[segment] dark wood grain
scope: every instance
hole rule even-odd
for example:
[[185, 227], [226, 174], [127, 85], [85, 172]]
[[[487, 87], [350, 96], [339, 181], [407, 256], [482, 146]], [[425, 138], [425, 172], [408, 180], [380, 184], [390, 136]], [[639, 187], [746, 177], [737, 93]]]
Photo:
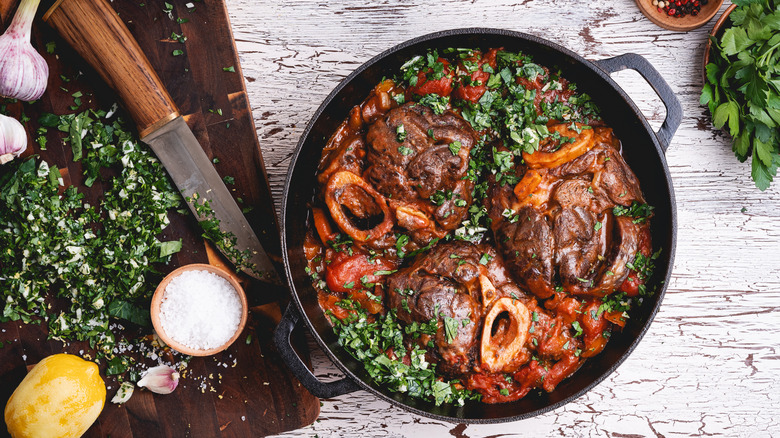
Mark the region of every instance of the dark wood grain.
[[[278, 227], [252, 115], [223, 0], [194, 3], [195, 11], [188, 11], [185, 0], [168, 1], [174, 6], [172, 21], [163, 10], [162, 3], [117, 1], [111, 3], [135, 39], [209, 157], [220, 159], [215, 166], [220, 175], [235, 177], [235, 184], [229, 187], [242, 206], [252, 208], [247, 216], [266, 250], [277, 263], [281, 260]], [[319, 401], [303, 389], [282, 363], [272, 343], [272, 331], [288, 298], [286, 291], [270, 287], [239, 274], [253, 308], [246, 328], [236, 343], [224, 352], [212, 357], [195, 358], [190, 362], [187, 373], [174, 393], [162, 397], [138, 388], [129, 402], [120, 406], [108, 402], [99, 419], [87, 433], [87, 437], [238, 436], [264, 436], [298, 428], [313, 422], [319, 414]], [[44, 0], [33, 28], [32, 44], [42, 53], [50, 67], [48, 90], [42, 99], [32, 104], [8, 104], [8, 112], [18, 117], [23, 113], [32, 120], [25, 125], [30, 135], [38, 128], [36, 121], [44, 111], [59, 114], [73, 113], [73, 92], [83, 92], [81, 111], [88, 108], [108, 108], [121, 99], [55, 31], [41, 21], [40, 17], [53, 2]], [[88, 347], [82, 343], [63, 344], [47, 338], [46, 325], [0, 322], [0, 339], [5, 346], [0, 349], [0, 406], [4, 406], [11, 393], [26, 374], [28, 367], [54, 352], [89, 353]], [[160, 239], [183, 239], [183, 248], [168, 265], [159, 267], [163, 274], [187, 263], [224, 263], [209, 255], [196, 222], [190, 214], [170, 213], [171, 224]], [[99, 203], [103, 189], [99, 180], [90, 188], [84, 188], [81, 163], [73, 162], [71, 148], [63, 144], [57, 130], [48, 130], [48, 150], [40, 150], [31, 142], [25, 157], [35, 154], [61, 168], [64, 183], [78, 185], [88, 203]], [[0, 18], [7, 24], [19, 0], [0, 0]], [[109, 401], [119, 387], [114, 378], [106, 378]], [[170, 39], [172, 32], [187, 35], [185, 44]], [[57, 45], [53, 54], [46, 53], [44, 46], [51, 41]], [[185, 51], [182, 56], [172, 56], [176, 49]], [[0, 437], [7, 436], [4, 427], [0, 427]], [[223, 71], [233, 65], [235, 72]], [[207, 382], [202, 393], [200, 381]], [[298, 345], [306, 345], [298, 335]]]

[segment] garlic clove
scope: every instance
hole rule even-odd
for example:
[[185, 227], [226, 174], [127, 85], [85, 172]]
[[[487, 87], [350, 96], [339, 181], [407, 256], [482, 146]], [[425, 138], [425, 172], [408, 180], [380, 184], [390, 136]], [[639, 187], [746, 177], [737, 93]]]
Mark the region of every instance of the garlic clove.
[[33, 48], [30, 42], [31, 25], [38, 7], [40, 0], [22, 0], [11, 23], [4, 33], [0, 38], [0, 96], [18, 99], [24, 101], [31, 101], [39, 99], [46, 90], [49, 73], [49, 68], [42, 56]]
[[27, 148], [27, 134], [22, 124], [14, 118], [0, 114], [0, 164], [4, 164], [23, 153]]
[[111, 400], [112, 403], [118, 404], [122, 404], [128, 401], [132, 396], [134, 391], [134, 387], [133, 383], [129, 382], [123, 382], [120, 386], [116, 394]]
[[161, 365], [156, 367], [151, 368], [145, 373], [143, 378], [136, 383], [140, 387], [145, 387], [154, 393], [163, 394], [169, 394], [177, 388], [180, 375], [172, 368], [165, 365]]

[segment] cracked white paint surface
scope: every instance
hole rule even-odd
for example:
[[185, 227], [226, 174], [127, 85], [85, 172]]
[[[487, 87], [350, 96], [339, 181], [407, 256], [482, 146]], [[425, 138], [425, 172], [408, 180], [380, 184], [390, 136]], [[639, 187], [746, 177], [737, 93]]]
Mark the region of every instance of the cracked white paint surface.
[[[542, 36], [593, 60], [631, 52], [643, 55], [656, 67], [678, 95], [686, 115], [667, 154], [676, 192], [679, 217], [678, 246], [674, 271], [663, 306], [641, 344], [616, 373], [581, 398], [557, 410], [522, 422], [493, 425], [459, 425], [439, 422], [408, 414], [362, 391], [323, 402], [321, 417], [313, 425], [280, 436], [358, 437], [611, 436], [780, 436], [780, 186], [761, 194], [749, 180], [749, 165], [736, 162], [726, 138], [709, 128], [709, 118], [698, 104], [701, 58], [709, 26], [687, 33], [666, 32], [645, 19], [632, 1], [525, 0], [521, 1], [392, 0], [376, 1], [227, 0], [227, 4], [275, 200], [279, 200], [291, 154], [305, 125], [324, 97], [356, 67], [381, 51], [412, 37], [443, 29], [474, 26], [504, 28]], [[665, 111], [650, 88], [632, 71], [614, 75], [657, 129]], [[338, 373], [323, 353], [315, 351], [313, 359], [318, 376], [334, 379]]]

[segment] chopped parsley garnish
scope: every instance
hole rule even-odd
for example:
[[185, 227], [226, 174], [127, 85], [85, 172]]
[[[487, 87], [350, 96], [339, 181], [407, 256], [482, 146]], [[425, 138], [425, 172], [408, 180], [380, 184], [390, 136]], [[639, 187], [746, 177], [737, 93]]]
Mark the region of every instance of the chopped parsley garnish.
[[459, 323], [457, 319], [448, 316], [444, 316], [444, 327], [446, 342], [450, 345], [457, 336], [458, 329]]
[[172, 32], [171, 37], [171, 39], [177, 42], [182, 43], [186, 42], [187, 41], [187, 37], [182, 34], [177, 34], [176, 32]]
[[459, 153], [462, 146], [462, 144], [459, 140], [449, 144], [449, 150], [451, 151], [452, 155], [457, 156]]
[[374, 275], [377, 276], [389, 275], [397, 271], [394, 270], [390, 271], [391, 270], [380, 270], [374, 272]]
[[431, 202], [436, 205], [439, 206], [443, 205], [447, 200], [451, 200], [453, 197], [453, 192], [449, 190], [443, 191], [438, 189], [430, 198]]
[[406, 254], [403, 248], [409, 243], [410, 239], [408, 235], [401, 234], [396, 236], [396, 245], [395, 245], [398, 257], [400, 258], [404, 258]]
[[630, 310], [633, 299], [627, 296], [626, 292], [616, 292], [607, 296], [602, 299], [602, 303], [599, 307], [596, 315], [600, 317], [603, 312], [626, 312]]
[[[414, 323], [403, 327], [396, 319], [394, 310], [389, 311], [386, 315], [377, 317], [376, 321], [370, 321], [366, 312], [356, 304], [346, 303], [347, 307], [355, 311], [343, 320], [331, 317], [339, 342], [353, 357], [362, 362], [368, 375], [378, 384], [395, 392], [405, 393], [413, 397], [431, 400], [437, 405], [448, 403], [463, 405], [466, 400], [480, 400], [479, 394], [461, 388], [458, 381], [446, 381], [437, 376], [436, 365], [425, 361], [425, 350], [415, 345], [411, 350], [407, 350], [403, 342], [403, 334], [417, 333], [436, 334], [436, 320], [423, 324]], [[396, 358], [391, 358], [387, 353], [391, 348]], [[402, 359], [409, 355], [409, 366]], [[455, 334], [457, 331], [457, 319], [455, 323]]]
[[639, 223], [643, 223], [653, 215], [654, 207], [647, 204], [635, 201], [628, 207], [618, 205], [613, 208], [613, 214], [616, 216], [625, 216], [634, 218], [633, 223], [637, 224]]
[[579, 322], [577, 321], [573, 321], [572, 324], [571, 324], [575, 331], [575, 337], [578, 337], [582, 335], [583, 333], [583, 331]]
[[404, 146], [399, 146], [398, 149], [399, 153], [404, 156], [408, 156], [414, 154], [414, 152], [411, 148]]
[[442, 114], [446, 110], [449, 103], [450, 98], [440, 96], [434, 93], [423, 96], [418, 103], [422, 105], [426, 106], [432, 109], [434, 113], [438, 115]]
[[[403, 143], [407, 137], [407, 133], [403, 124], [401, 124], [397, 126], [396, 131], [396, 139], [399, 143]], [[403, 154], [406, 155], [408, 154]]]
[[426, 245], [425, 246], [412, 251], [408, 254], [409, 258], [425, 252], [431, 249], [440, 239], [438, 238], [434, 238]]
[[249, 249], [240, 250], [236, 247], [237, 241], [237, 237], [231, 232], [223, 231], [220, 227], [220, 221], [216, 218], [215, 213], [211, 207], [209, 200], [201, 200], [200, 195], [196, 192], [191, 197], [187, 197], [186, 201], [194, 206], [201, 228], [203, 232], [201, 236], [214, 243], [235, 265], [238, 270], [249, 270], [257, 274], [265, 274], [258, 271], [256, 266], [250, 262], [252, 256]]
[[[648, 257], [644, 256], [641, 252], [637, 252], [634, 261], [626, 264], [628, 268], [636, 272], [638, 279], [644, 281], [651, 277], [655, 268], [654, 262], [660, 255], [662, 249], [660, 249]], [[648, 293], [645, 284], [639, 284], [639, 295], [647, 295]]]

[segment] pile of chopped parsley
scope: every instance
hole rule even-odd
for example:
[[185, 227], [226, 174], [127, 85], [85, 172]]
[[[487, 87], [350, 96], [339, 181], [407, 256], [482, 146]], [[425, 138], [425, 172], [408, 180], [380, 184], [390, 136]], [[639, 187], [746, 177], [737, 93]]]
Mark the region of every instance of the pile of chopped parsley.
[[50, 337], [56, 339], [86, 341], [100, 353], [110, 355], [117, 341], [109, 325], [111, 317], [145, 326], [149, 325], [148, 304], [159, 274], [153, 266], [158, 263], [168, 263], [171, 255], [181, 250], [181, 241], [160, 241], [157, 237], [168, 224], [168, 212], [172, 209], [183, 209], [182, 200], [157, 158], [126, 129], [122, 120], [104, 111], [89, 111], [61, 116], [46, 114], [40, 118], [39, 138], [45, 138], [47, 129], [57, 128], [66, 134], [65, 142], [70, 144], [75, 160], [80, 160], [84, 170], [85, 186], [101, 183], [105, 194], [98, 205], [91, 205], [74, 186], [65, 187], [58, 168], [34, 156], [22, 162], [16, 160], [0, 169], [0, 277], [0, 293], [3, 300], [0, 321], [20, 320], [26, 323], [47, 322]]

